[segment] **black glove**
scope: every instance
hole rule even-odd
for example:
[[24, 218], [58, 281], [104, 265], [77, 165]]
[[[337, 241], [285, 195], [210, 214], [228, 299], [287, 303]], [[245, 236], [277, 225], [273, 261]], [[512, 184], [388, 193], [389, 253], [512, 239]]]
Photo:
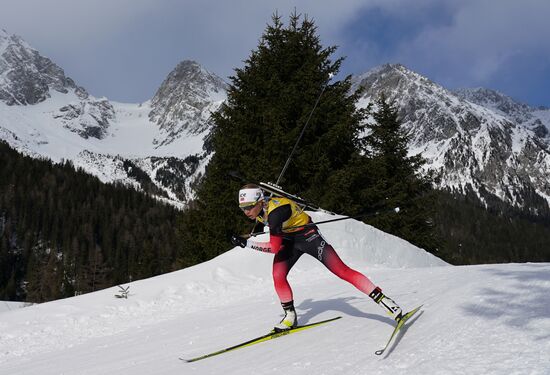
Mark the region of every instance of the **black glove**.
[[241, 246], [239, 247], [245, 248], [247, 244], [247, 240], [244, 238], [236, 234], [232, 234], [230, 239], [231, 243], [235, 246]]

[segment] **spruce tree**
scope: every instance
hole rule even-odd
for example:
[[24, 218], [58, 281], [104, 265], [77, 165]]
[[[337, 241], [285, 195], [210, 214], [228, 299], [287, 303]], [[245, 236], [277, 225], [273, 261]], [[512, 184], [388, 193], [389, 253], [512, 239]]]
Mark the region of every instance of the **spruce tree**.
[[202, 183], [198, 188], [196, 200], [181, 218], [179, 232], [182, 239], [180, 258], [204, 261], [229, 249], [228, 233], [242, 233], [251, 227], [237, 206], [237, 192], [242, 183], [229, 180], [227, 173], [233, 170], [239, 171], [243, 176], [256, 180], [275, 181], [280, 173], [320, 94], [326, 86], [302, 139], [281, 183], [285, 189], [313, 200], [322, 205], [330, 200], [324, 198], [329, 177], [346, 166], [358, 151], [358, 140], [363, 112], [356, 110], [357, 95], [350, 95], [350, 77], [333, 83], [329, 82], [330, 75], [338, 72], [342, 59], [330, 60], [337, 47], [325, 48], [321, 45], [314, 22], [294, 13], [286, 27], [276, 14], [262, 36], [259, 45], [232, 78], [227, 101], [213, 117], [215, 128], [209, 142], [214, 152]]
[[175, 249], [177, 245], [174, 228], [179, 211], [133, 189], [116, 184], [103, 184], [96, 178], [74, 168], [70, 163], [55, 165], [45, 160], [37, 160], [19, 154], [0, 140], [0, 296], [11, 299], [40, 302], [68, 296], [126, 282], [132, 278], [144, 278], [173, 270], [175, 266]]
[[[375, 122], [368, 125], [370, 132], [364, 139], [364, 150], [368, 158], [367, 164], [370, 176], [370, 182], [364, 193], [365, 199], [371, 207], [377, 208], [382, 214], [368, 220], [369, 223], [384, 231], [394, 234], [430, 251], [435, 251], [438, 245], [433, 224], [434, 208], [434, 199], [431, 174], [421, 174], [421, 167], [425, 162], [420, 155], [408, 156], [408, 144], [410, 137], [402, 127], [395, 104], [391, 102], [382, 94], [376, 102], [376, 110], [371, 114]], [[391, 208], [400, 207], [399, 214], [392, 213]]]

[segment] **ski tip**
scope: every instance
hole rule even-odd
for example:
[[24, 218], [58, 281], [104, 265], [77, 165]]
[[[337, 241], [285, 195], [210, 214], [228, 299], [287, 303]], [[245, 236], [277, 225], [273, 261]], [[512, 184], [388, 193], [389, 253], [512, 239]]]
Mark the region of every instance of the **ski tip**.
[[409, 319], [417, 313], [421, 309], [423, 305], [421, 305], [407, 312], [403, 315], [401, 319], [398, 323], [401, 322], [401, 324], [403, 324]]
[[379, 350], [375, 351], [375, 355], [382, 355], [384, 352], [384, 350], [380, 349], [382, 350]]
[[413, 309], [407, 312], [405, 315], [410, 315], [415, 313], [419, 311], [423, 306], [423, 304], [420, 305]]

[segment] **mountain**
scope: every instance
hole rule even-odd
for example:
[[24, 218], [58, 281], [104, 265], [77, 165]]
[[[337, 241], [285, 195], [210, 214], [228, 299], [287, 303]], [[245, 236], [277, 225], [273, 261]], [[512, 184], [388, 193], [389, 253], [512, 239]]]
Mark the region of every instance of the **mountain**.
[[[210, 156], [205, 143], [212, 129], [210, 114], [224, 102], [228, 86], [223, 80], [193, 61], [183, 61], [168, 75], [151, 100], [140, 104], [119, 103], [95, 98], [64, 74], [63, 70], [19, 38], [2, 31], [0, 35], [0, 137], [23, 153], [56, 161], [67, 159], [106, 182], [118, 181], [136, 186], [147, 192], [181, 206], [194, 197], [195, 185], [202, 175]], [[549, 211], [550, 194], [550, 109], [529, 107], [493, 90], [479, 88], [450, 91], [399, 64], [386, 64], [353, 78], [353, 89], [364, 88], [359, 105], [364, 108], [383, 92], [397, 103], [404, 126], [414, 135], [410, 145], [410, 153], [421, 153], [427, 160], [426, 168], [435, 171], [439, 179], [438, 186], [464, 194], [474, 193], [486, 206], [498, 205], [503, 202], [536, 214]]]
[[353, 89], [364, 88], [359, 104], [360, 107], [366, 107], [382, 93], [395, 102], [403, 125], [412, 136], [409, 149], [412, 154], [421, 153], [427, 160], [426, 168], [435, 172], [439, 178], [438, 186], [463, 193], [475, 193], [486, 206], [501, 202], [526, 209], [535, 214], [547, 209], [550, 202], [550, 141], [545, 130], [550, 122], [542, 123], [546, 113], [544, 109], [536, 111], [518, 103], [498, 100], [488, 92], [478, 90], [476, 95], [466, 95], [467, 91], [454, 93], [399, 64], [386, 64], [354, 78]]
[[50, 90], [67, 94], [70, 90], [75, 91], [77, 88], [80, 99], [86, 99], [89, 95], [82, 89], [77, 87], [71, 79], [66, 77], [63, 71], [49, 59], [42, 56], [18, 36], [8, 34], [5, 30], [0, 29], [0, 83], [0, 99], [8, 105], [30, 105], [42, 102], [51, 96]]
[[493, 110], [506, 117], [511, 121], [529, 128], [540, 138], [550, 142], [550, 109], [543, 107], [536, 108], [519, 102], [508, 96], [495, 90], [484, 88], [474, 88], [470, 89], [460, 89], [452, 91], [454, 94], [463, 99]]
[[218, 109], [219, 103], [225, 100], [228, 86], [221, 78], [209, 72], [193, 61], [182, 61], [166, 78], [151, 101], [151, 111], [149, 115], [150, 120], [156, 123], [168, 135], [162, 141], [154, 140], [155, 144], [161, 145], [172, 142], [178, 137], [185, 133], [192, 134], [200, 134], [209, 128], [209, 121], [210, 113]]
[[114, 110], [111, 104], [106, 100], [98, 100], [90, 96], [84, 88], [77, 86], [73, 80], [65, 76], [64, 71], [49, 59], [41, 55], [18, 36], [10, 35], [4, 30], [0, 30], [0, 102], [4, 102], [7, 106], [18, 107], [32, 106], [49, 100], [54, 96], [61, 94], [71, 98], [70, 102], [56, 109], [51, 115], [59, 121], [60, 125], [86, 139], [90, 137], [101, 139], [106, 136], [110, 121], [114, 116]]
[[305, 324], [339, 316], [343, 318], [329, 324], [193, 363], [184, 363], [177, 358], [190, 358], [237, 344], [265, 333], [280, 320], [282, 311], [272, 286], [271, 271], [272, 255], [247, 249], [235, 248], [207, 262], [175, 272], [123, 285], [130, 288], [128, 298], [115, 298], [122, 291], [116, 287], [80, 296], [0, 313], [0, 374], [133, 374], [290, 374], [478, 374], [546, 374], [550, 365], [549, 314], [550, 264], [500, 264], [477, 266], [448, 266], [436, 258], [401, 240], [353, 220], [325, 225], [323, 234], [349, 265], [365, 273], [408, 311], [422, 302], [424, 308], [398, 338], [394, 347], [381, 357], [374, 355], [389, 336], [393, 323], [372, 300], [329, 272], [312, 256], [301, 257], [290, 274], [300, 324]]
[[140, 104], [116, 103], [105, 98], [97, 99], [64, 74], [63, 69], [41, 54], [20, 38], [1, 30], [0, 35], [0, 137], [21, 152], [31, 156], [48, 158], [54, 161], [70, 160], [77, 166], [97, 176], [104, 182], [121, 182], [132, 185], [181, 207], [194, 195], [193, 185], [203, 172], [209, 158], [209, 152], [203, 148], [204, 139], [211, 131], [210, 113], [218, 108], [225, 99], [226, 85], [222, 79], [209, 72], [194, 61], [183, 61], [172, 71], [151, 100]]

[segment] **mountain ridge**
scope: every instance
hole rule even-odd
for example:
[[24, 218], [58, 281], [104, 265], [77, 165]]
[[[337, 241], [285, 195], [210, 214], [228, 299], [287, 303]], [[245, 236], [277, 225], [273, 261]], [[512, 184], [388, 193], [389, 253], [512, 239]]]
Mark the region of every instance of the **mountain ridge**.
[[[216, 110], [225, 98], [226, 83], [193, 61], [184, 61], [176, 66], [151, 100], [137, 104], [118, 103], [105, 98], [97, 99], [65, 75], [64, 71], [48, 58], [44, 57], [21, 38], [7, 33], [4, 29], [0, 35], [0, 137], [22, 152], [31, 156], [48, 158], [55, 162], [68, 159], [105, 182], [121, 182], [132, 185], [181, 207], [194, 196], [193, 186], [203, 173], [210, 153], [202, 146], [210, 131], [210, 113]], [[183, 77], [177, 76], [183, 71], [189, 74]], [[153, 190], [146, 188], [155, 185]]]
[[[209, 116], [226, 100], [228, 84], [193, 60], [183, 60], [170, 72], [150, 101], [138, 104], [112, 102], [105, 98], [95, 99], [66, 76], [61, 68], [49, 63], [53, 77], [43, 79], [47, 86], [38, 85], [38, 93], [18, 102], [0, 101], [0, 136], [22, 152], [55, 160], [68, 159], [106, 182], [118, 181], [146, 189], [152, 182], [162, 193], [159, 197], [182, 207], [194, 197], [194, 187], [203, 175], [211, 154], [206, 142], [213, 127]], [[405, 128], [413, 135], [409, 146], [411, 154], [421, 153], [427, 161], [426, 169], [435, 171], [440, 181], [437, 187], [467, 194], [472, 191], [488, 206], [495, 200], [526, 209], [532, 213], [547, 210], [550, 199], [550, 110], [530, 107], [491, 89], [465, 89], [451, 91], [400, 64], [384, 64], [352, 78], [352, 89], [365, 88], [357, 107], [366, 108], [383, 91], [394, 101]], [[19, 76], [13, 75], [7, 86], [7, 69], [15, 60], [24, 65], [18, 71], [38, 71], [35, 61], [47, 61], [21, 39], [3, 32], [1, 40], [0, 89], [7, 93]], [[12, 55], [14, 51], [29, 58], [16, 60]], [[139, 168], [143, 173], [129, 173], [129, 164], [134, 172]], [[24, 74], [19, 78], [25, 82], [28, 77]], [[8, 47], [10, 43], [17, 45], [13, 50]]]
[[547, 208], [550, 201], [550, 163], [549, 140], [539, 137], [533, 128], [513, 122], [510, 117], [460, 97], [441, 86], [399, 64], [386, 64], [354, 78], [352, 89], [365, 88], [359, 101], [359, 107], [365, 108], [383, 92], [395, 104], [404, 127], [412, 136], [409, 146], [411, 155], [420, 153], [427, 160], [426, 169], [435, 171], [440, 179], [439, 187], [458, 191], [464, 194], [473, 192], [486, 203], [495, 198], [517, 207], [525, 207], [535, 215], [541, 204]]

